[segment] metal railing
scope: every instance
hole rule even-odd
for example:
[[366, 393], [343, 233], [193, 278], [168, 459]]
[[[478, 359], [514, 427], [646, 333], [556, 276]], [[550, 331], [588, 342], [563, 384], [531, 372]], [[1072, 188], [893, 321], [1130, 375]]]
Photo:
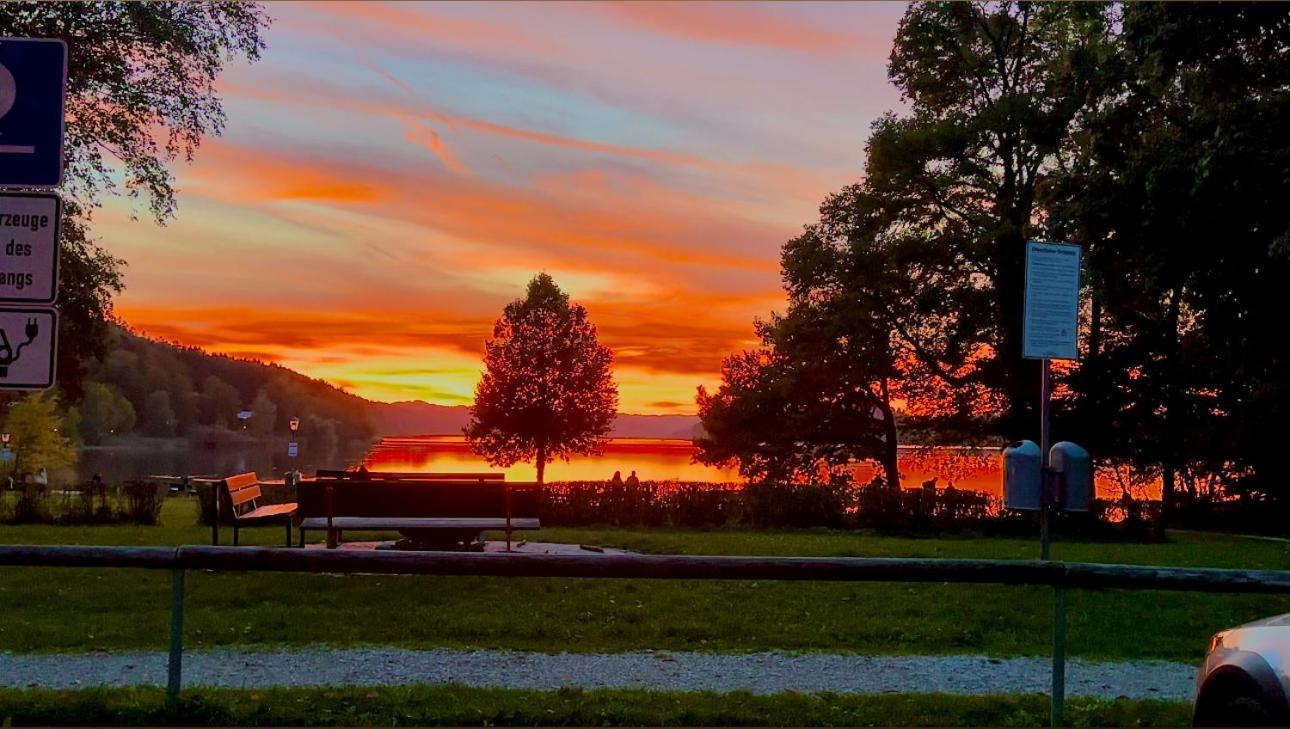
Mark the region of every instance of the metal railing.
[[54, 546], [0, 545], [0, 566], [136, 568], [172, 571], [170, 642], [168, 664], [167, 705], [175, 709], [182, 683], [184, 575], [187, 570], [367, 574], [409, 574], [459, 576], [864, 582], [959, 583], [1047, 586], [1054, 588], [1051, 717], [1054, 726], [1062, 724], [1065, 666], [1065, 590], [1070, 589], [1134, 589], [1239, 593], [1290, 593], [1290, 571], [1190, 568], [1014, 560], [899, 558], [844, 558], [653, 555], [554, 555], [538, 554], [304, 550], [275, 548], [191, 546], [163, 547]]

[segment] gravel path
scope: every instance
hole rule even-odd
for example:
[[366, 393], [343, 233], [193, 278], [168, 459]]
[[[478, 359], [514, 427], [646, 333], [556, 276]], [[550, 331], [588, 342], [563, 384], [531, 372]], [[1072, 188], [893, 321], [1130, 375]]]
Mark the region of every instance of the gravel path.
[[[377, 649], [252, 651], [196, 650], [184, 653], [184, 685], [241, 688], [341, 685], [371, 686], [456, 683], [469, 686], [551, 690], [563, 687], [733, 691], [744, 690], [765, 695], [782, 691], [858, 693], [929, 692], [985, 695], [1015, 693], [1045, 693], [1049, 690], [1050, 662], [1047, 658], [993, 659], [981, 656], [880, 656], [770, 653], [732, 654], [641, 652], [611, 654], [537, 653], [487, 650], [483, 651]], [[49, 654], [0, 653], [0, 688], [75, 688], [92, 686], [165, 685], [166, 657], [164, 652]], [[1092, 662], [1074, 659], [1067, 664], [1067, 695], [1190, 700], [1197, 669], [1189, 664], [1160, 661]]]

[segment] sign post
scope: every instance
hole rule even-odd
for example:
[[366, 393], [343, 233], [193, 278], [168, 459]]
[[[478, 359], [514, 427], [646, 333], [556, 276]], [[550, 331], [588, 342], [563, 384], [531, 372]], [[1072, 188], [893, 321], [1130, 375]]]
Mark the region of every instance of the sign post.
[[53, 188], [60, 185], [63, 177], [64, 112], [67, 74], [67, 45], [58, 39], [0, 38], [0, 186]]
[[12, 193], [0, 195], [0, 302], [16, 302], [34, 304], [53, 304], [57, 296], [58, 280], [61, 201], [56, 194], [33, 194]]
[[[1050, 446], [1051, 359], [1078, 360], [1078, 313], [1082, 249], [1077, 245], [1028, 241], [1026, 249], [1023, 336], [1023, 358], [1041, 360], [1040, 416], [1041, 483], [1040, 503], [1041, 525], [1041, 560], [1048, 560], [1050, 555], [1050, 513], [1056, 508], [1053, 475], [1050, 470], [1049, 455]], [[1055, 587], [1054, 602], [1053, 661], [1050, 719], [1052, 726], [1061, 726], [1063, 722], [1065, 670], [1064, 640], [1065, 626], [1065, 601], [1063, 587]]]
[[[46, 389], [53, 386], [57, 351], [58, 313], [52, 305], [57, 301], [60, 230], [62, 207], [58, 194], [0, 193], [0, 391]], [[61, 39], [0, 38], [0, 187], [53, 188], [62, 184], [64, 167], [64, 130], [68, 50]]]
[[1029, 241], [1026, 248], [1023, 338], [1023, 358], [1041, 360], [1040, 417], [1040, 447], [1044, 480], [1041, 495], [1041, 559], [1048, 560], [1050, 552], [1049, 517], [1053, 500], [1048, 473], [1050, 441], [1051, 359], [1073, 360], [1078, 358], [1077, 338], [1080, 278], [1082, 250], [1078, 245]]
[[0, 306], [0, 390], [43, 390], [53, 386], [54, 381], [57, 345], [58, 313], [55, 309], [6, 306]]

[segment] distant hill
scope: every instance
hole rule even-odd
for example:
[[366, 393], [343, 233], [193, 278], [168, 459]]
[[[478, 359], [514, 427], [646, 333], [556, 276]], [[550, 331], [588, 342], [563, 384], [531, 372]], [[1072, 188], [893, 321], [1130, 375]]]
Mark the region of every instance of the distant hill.
[[449, 406], [432, 404], [422, 401], [405, 401], [390, 403], [368, 401], [365, 405], [369, 420], [378, 434], [388, 436], [460, 434], [469, 420], [469, 412], [465, 406]]
[[[368, 402], [366, 406], [368, 417], [377, 433], [390, 436], [459, 434], [468, 422], [469, 412], [467, 406], [446, 406], [417, 401], [405, 401], [393, 403]], [[620, 437], [678, 438], [691, 439], [697, 435], [699, 426], [698, 417], [688, 415], [652, 415], [622, 414], [617, 417], [611, 436]]]
[[[373, 402], [279, 365], [210, 353], [194, 347], [158, 340], [116, 326], [109, 353], [104, 359], [87, 362], [88, 401], [79, 405], [76, 425], [85, 443], [96, 444], [109, 435], [140, 434], [165, 437], [195, 434], [209, 428], [246, 430], [258, 436], [287, 435], [290, 417], [299, 415], [301, 434], [340, 444], [367, 441], [373, 436], [460, 434], [469, 419], [468, 407], [439, 405], [421, 401]], [[619, 414], [611, 434], [617, 437], [694, 438], [700, 425], [696, 416]], [[235, 419], [239, 411], [248, 413], [249, 421], [244, 424]]]
[[86, 361], [85, 399], [72, 405], [69, 424], [86, 444], [94, 445], [109, 437], [135, 433], [154, 437], [209, 436], [208, 431], [234, 430], [258, 437], [288, 436], [292, 418], [299, 418], [299, 435], [329, 447], [369, 441], [375, 433], [365, 414], [366, 401], [331, 384], [274, 364], [210, 353], [195, 347], [158, 340], [116, 326], [110, 334], [111, 342], [105, 358]]

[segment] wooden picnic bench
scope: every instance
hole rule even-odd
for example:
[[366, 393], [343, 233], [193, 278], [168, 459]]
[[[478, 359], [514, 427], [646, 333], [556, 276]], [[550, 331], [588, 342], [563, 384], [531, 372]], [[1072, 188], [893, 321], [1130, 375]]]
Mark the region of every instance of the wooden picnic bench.
[[498, 477], [478, 478], [478, 474], [403, 474], [320, 471], [317, 480], [299, 485], [300, 545], [304, 546], [306, 530], [326, 531], [328, 548], [337, 548], [345, 531], [396, 531], [418, 546], [437, 549], [471, 549], [482, 545], [482, 532], [489, 530], [505, 530], [509, 547], [513, 530], [535, 530], [540, 528], [538, 513], [540, 491], [535, 484], [507, 483]]
[[244, 473], [225, 478], [214, 483], [212, 488], [213, 498], [212, 545], [219, 545], [219, 529], [222, 524], [233, 528], [233, 546], [239, 546], [239, 529], [245, 527], [284, 524], [286, 532], [286, 546], [292, 546], [292, 521], [298, 510], [297, 503], [272, 504], [260, 506], [257, 502], [262, 496], [258, 478], [255, 473]]

